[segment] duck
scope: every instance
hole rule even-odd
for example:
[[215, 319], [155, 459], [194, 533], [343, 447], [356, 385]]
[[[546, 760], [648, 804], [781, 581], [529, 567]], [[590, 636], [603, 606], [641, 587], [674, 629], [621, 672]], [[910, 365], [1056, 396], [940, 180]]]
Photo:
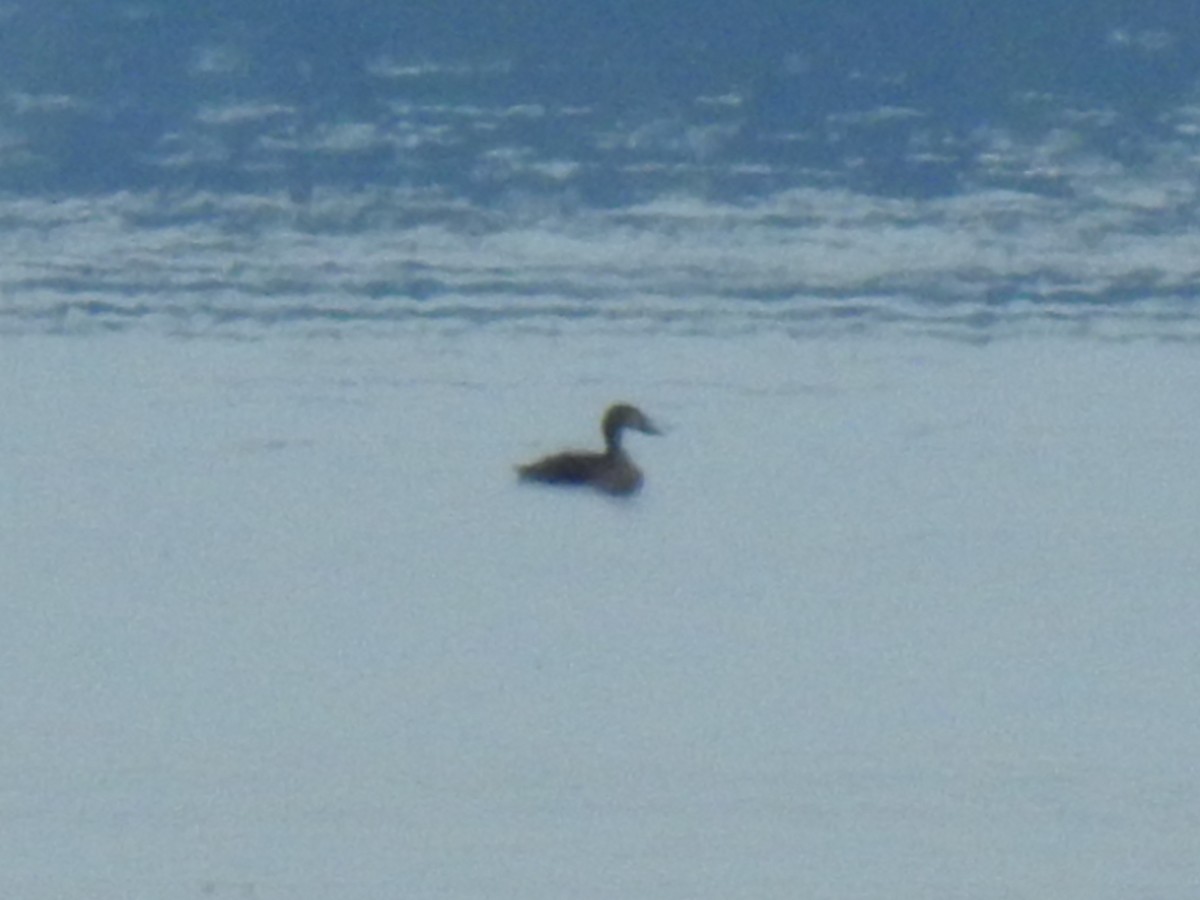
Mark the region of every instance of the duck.
[[519, 481], [565, 486], [586, 486], [613, 496], [628, 496], [637, 492], [642, 486], [644, 479], [641, 471], [621, 447], [622, 433], [626, 428], [650, 435], [658, 435], [662, 433], [640, 409], [628, 403], [616, 403], [607, 409], [602, 420], [601, 427], [606, 449], [602, 452], [571, 450], [548, 456], [530, 463], [517, 466]]

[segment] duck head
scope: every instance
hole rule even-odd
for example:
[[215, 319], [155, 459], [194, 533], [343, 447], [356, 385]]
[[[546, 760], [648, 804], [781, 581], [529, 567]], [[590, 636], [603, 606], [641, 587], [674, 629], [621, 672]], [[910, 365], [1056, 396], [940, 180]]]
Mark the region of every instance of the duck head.
[[602, 424], [602, 431], [610, 453], [619, 450], [622, 430], [627, 428], [651, 435], [658, 435], [662, 433], [641, 410], [630, 404], [620, 403], [612, 406], [606, 411]]

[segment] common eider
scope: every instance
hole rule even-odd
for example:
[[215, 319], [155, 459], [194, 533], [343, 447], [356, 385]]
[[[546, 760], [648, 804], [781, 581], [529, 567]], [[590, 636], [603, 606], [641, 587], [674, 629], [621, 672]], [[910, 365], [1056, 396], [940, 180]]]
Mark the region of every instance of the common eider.
[[605, 413], [601, 425], [606, 449], [601, 453], [586, 451], [565, 451], [516, 468], [520, 480], [567, 486], [589, 486], [613, 496], [625, 496], [636, 492], [643, 483], [642, 473], [621, 447], [622, 430], [627, 428], [651, 435], [662, 434], [644, 413], [632, 405], [621, 403], [611, 406]]

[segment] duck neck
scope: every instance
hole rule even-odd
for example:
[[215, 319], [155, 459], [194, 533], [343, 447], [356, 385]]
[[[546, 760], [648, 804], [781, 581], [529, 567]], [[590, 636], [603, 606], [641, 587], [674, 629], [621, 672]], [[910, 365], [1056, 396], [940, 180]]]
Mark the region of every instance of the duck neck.
[[620, 425], [608, 426], [604, 427], [605, 451], [605, 455], [609, 457], [615, 457], [621, 453], [621, 434], [622, 430]]

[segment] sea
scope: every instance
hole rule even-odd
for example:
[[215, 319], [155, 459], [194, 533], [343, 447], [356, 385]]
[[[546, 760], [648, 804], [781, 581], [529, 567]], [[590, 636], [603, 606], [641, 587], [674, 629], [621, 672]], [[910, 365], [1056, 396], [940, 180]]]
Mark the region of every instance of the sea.
[[[1200, 18], [1191, 2], [730, 2], [481, 3], [7, 0], [0, 4], [0, 858], [0, 895], [27, 900], [559, 900], [793, 900], [1192, 900], [1200, 889], [1200, 417]], [[518, 483], [513, 466], [566, 447], [600, 446], [599, 417], [611, 402], [637, 403], [664, 433], [626, 436], [646, 484], [634, 498]]]

